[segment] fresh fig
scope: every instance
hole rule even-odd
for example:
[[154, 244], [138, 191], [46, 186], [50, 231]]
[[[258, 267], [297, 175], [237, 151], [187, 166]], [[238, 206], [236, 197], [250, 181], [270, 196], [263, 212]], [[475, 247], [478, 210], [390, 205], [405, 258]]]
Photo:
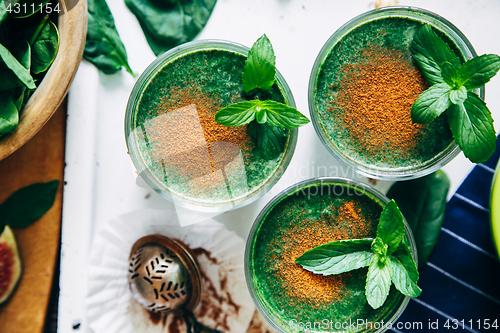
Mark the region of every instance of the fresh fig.
[[6, 226], [4, 231], [0, 236], [0, 304], [4, 303], [13, 293], [18, 282], [19, 282], [21, 275], [21, 262], [17, 245], [14, 234], [10, 228]]

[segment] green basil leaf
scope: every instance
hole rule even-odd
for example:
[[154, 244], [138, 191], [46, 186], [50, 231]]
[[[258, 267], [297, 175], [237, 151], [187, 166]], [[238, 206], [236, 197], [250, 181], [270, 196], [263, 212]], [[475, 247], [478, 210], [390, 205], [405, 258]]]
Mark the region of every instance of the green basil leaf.
[[264, 33], [253, 45], [248, 54], [248, 56], [245, 62], [245, 66], [243, 76], [243, 88], [246, 93], [258, 88], [266, 90], [270, 90], [274, 83], [276, 70], [275, 65], [275, 57], [273, 48], [267, 36]]
[[29, 226], [36, 220], [45, 214], [53, 205], [59, 184], [58, 179], [47, 183], [36, 183], [20, 189], [15, 192], [4, 202], [0, 206], [0, 215], [4, 223], [12, 227], [23, 228]]
[[444, 221], [447, 199], [447, 194], [450, 186], [450, 182], [446, 174], [441, 169], [429, 175], [418, 179], [401, 182], [397, 182], [392, 185], [387, 194], [388, 197], [395, 200], [413, 232], [415, 239], [417, 248], [419, 267], [421, 268], [425, 266], [439, 238], [443, 221]]
[[116, 28], [112, 14], [105, 0], [88, 0], [88, 20], [87, 37], [83, 57], [89, 61], [105, 74], [113, 74], [119, 71], [123, 66], [130, 74], [134, 75], [128, 63], [127, 53]]
[[1, 43], [0, 45], [0, 56], [5, 64], [17, 77], [24, 85], [30, 89], [36, 89], [36, 87], [33, 78], [30, 73], [28, 68], [24, 67], [11, 53], [10, 51], [5, 48]]
[[220, 124], [227, 126], [235, 127], [244, 125], [250, 123], [255, 117], [258, 108], [262, 102], [258, 100], [251, 100], [237, 103], [227, 106], [218, 111], [215, 115], [215, 121]]
[[450, 62], [446, 61], [441, 64], [441, 72], [444, 82], [448, 84], [450, 87], [454, 87], [456, 83], [457, 79], [457, 75], [458, 71]]
[[249, 134], [254, 141], [257, 149], [261, 152], [265, 159], [270, 160], [275, 158], [279, 156], [284, 150], [286, 142], [287, 137], [284, 129], [280, 127], [273, 126], [266, 123], [262, 124], [257, 123], [256, 121], [251, 121], [248, 126]]
[[373, 239], [356, 239], [352, 240], [345, 240], [328, 243], [314, 248], [306, 252], [294, 261], [307, 270], [317, 274], [328, 275], [343, 273], [368, 266], [374, 255], [370, 247]]
[[449, 95], [450, 101], [454, 104], [461, 104], [466, 100], [467, 96], [467, 91], [465, 87], [463, 86], [462, 85], [459, 89], [455, 89], [451, 90]]
[[388, 257], [390, 262], [391, 270], [391, 279], [397, 289], [404, 295], [412, 297], [418, 297], [421, 293], [422, 290], [418, 287], [417, 283], [419, 278], [419, 274], [409, 248], [404, 244], [400, 244], [398, 250]]
[[450, 107], [451, 101], [449, 95], [452, 87], [445, 83], [440, 83], [432, 86], [422, 93], [419, 96], [412, 106], [411, 113], [413, 123], [426, 124], [431, 122]]
[[55, 59], [58, 51], [59, 41], [59, 34], [58, 30], [56, 26], [52, 21], [48, 21], [43, 27], [38, 35], [31, 44], [31, 60], [32, 58], [31, 70], [33, 73], [38, 74], [44, 72], [48, 69]]
[[6, 224], [2, 222], [4, 221], [0, 221], [0, 235], [2, 234], [4, 230], [6, 225], [4, 225]]
[[377, 237], [372, 241], [371, 248], [373, 252], [377, 254], [381, 257], [383, 257], [387, 256], [388, 246], [388, 245], [384, 243], [384, 242], [381, 238]]
[[453, 104], [447, 113], [448, 117], [448, 121], [454, 138], [464, 153], [466, 157], [474, 163], [480, 163], [484, 162], [490, 158], [496, 149], [496, 133], [493, 126], [493, 121], [491, 114], [486, 105], [476, 94], [468, 91], [467, 98], [463, 104], [457, 105]]
[[414, 37], [410, 46], [410, 50], [414, 58], [417, 62], [422, 71], [422, 73], [428, 82], [432, 85], [442, 83], [444, 83], [442, 76], [442, 65], [445, 61], [449, 63], [456, 69], [460, 68], [461, 65], [460, 60], [447, 44], [435, 33], [429, 24], [424, 24], [417, 32]]
[[141, 26], [147, 40], [151, 48], [156, 55], [161, 54], [176, 46], [192, 40], [203, 29], [209, 18], [216, 3], [216, 0], [192, 0], [174, 1], [170, 0], [166, 1], [156, 0], [125, 0], [126, 5], [137, 18]]
[[259, 106], [266, 111], [267, 117], [267, 122], [272, 125], [285, 128], [291, 129], [299, 127], [310, 122], [310, 120], [297, 110], [284, 104], [278, 102], [272, 101], [262, 101]]
[[13, 96], [12, 92], [5, 92], [0, 94], [0, 100], [2, 101], [0, 104], [0, 135], [6, 134], [11, 132], [15, 130], [18, 125], [19, 119], [19, 111], [14, 101], [13, 100]]
[[385, 301], [389, 293], [391, 284], [391, 262], [389, 261], [382, 262], [379, 257], [374, 255], [371, 260], [368, 270], [367, 278], [365, 288], [365, 294], [369, 305], [374, 309], [381, 307]]
[[469, 90], [479, 88], [488, 82], [500, 69], [500, 56], [493, 54], [486, 54], [472, 59], [463, 64], [457, 74], [458, 76], [458, 84], [465, 86]]
[[405, 228], [403, 216], [395, 201], [393, 199], [387, 203], [382, 212], [379, 221], [377, 228], [377, 238], [380, 238], [382, 242], [388, 246], [387, 253], [389, 255], [395, 251], [398, 247], [405, 234]]

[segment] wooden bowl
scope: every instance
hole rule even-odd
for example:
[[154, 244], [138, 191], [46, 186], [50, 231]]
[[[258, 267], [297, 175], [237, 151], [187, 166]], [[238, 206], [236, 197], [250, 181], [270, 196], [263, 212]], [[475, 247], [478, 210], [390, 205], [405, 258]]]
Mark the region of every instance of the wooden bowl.
[[[15, 131], [0, 138], [0, 160], [4, 159], [18, 149], [28, 141], [43, 127], [60, 105], [67, 93], [81, 61], [85, 45], [87, 29], [87, 0], [79, 0], [67, 13], [65, 9], [60, 12], [57, 25], [60, 35], [60, 42], [57, 56], [41, 83], [34, 93], [30, 98], [20, 116], [19, 124]], [[61, 8], [66, 8], [65, 3], [76, 2], [72, 1], [59, 0], [59, 4]]]

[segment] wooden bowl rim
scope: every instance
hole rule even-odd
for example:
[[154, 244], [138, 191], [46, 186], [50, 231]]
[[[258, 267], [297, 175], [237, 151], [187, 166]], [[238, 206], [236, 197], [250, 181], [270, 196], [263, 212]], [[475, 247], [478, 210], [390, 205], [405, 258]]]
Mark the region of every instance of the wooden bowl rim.
[[65, 0], [59, 0], [59, 5], [65, 9], [61, 11], [58, 18], [58, 28], [60, 35], [60, 42], [57, 56], [41, 83], [29, 100], [25, 107], [21, 112], [19, 123], [18, 127], [11, 133], [0, 138], [0, 161], [13, 153], [33, 137], [46, 123], [58, 108], [64, 99], [67, 93], [81, 61], [85, 45], [87, 29], [87, 0], [76, 0], [78, 1], [73, 8], [66, 12], [65, 4]]

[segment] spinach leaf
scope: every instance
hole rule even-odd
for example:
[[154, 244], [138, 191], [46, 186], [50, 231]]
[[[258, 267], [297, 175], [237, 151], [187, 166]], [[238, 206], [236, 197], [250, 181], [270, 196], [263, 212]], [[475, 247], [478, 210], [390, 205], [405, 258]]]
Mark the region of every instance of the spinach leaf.
[[438, 240], [444, 218], [447, 199], [447, 194], [450, 186], [450, 182], [447, 176], [443, 171], [440, 170], [432, 174], [418, 179], [401, 182], [396, 182], [390, 189], [387, 194], [388, 197], [394, 199], [400, 208], [414, 234], [416, 243], [419, 260], [419, 268], [424, 267]]
[[43, 26], [38, 34], [33, 35], [32, 39], [30, 42], [32, 54], [31, 55], [32, 62], [31, 66], [31, 70], [34, 74], [38, 74], [44, 72], [48, 69], [55, 59], [58, 51], [59, 41], [59, 32], [54, 22], [48, 21]]
[[0, 100], [2, 101], [0, 104], [0, 135], [6, 134], [11, 132], [17, 127], [19, 120], [19, 113], [18, 108], [13, 99], [13, 95], [11, 91], [7, 92], [0, 93]]
[[161, 54], [176, 46], [194, 39], [199, 32], [203, 29], [209, 18], [217, 0], [190, 0], [174, 1], [170, 0], [166, 1], [158, 0], [125, 0], [126, 5], [137, 18], [141, 26], [147, 40], [153, 52], [157, 55]]
[[88, 26], [86, 43], [83, 57], [92, 63], [105, 74], [113, 74], [119, 71], [123, 66], [130, 74], [134, 75], [128, 63], [127, 53], [116, 28], [112, 14], [105, 0], [88, 0]]
[[284, 151], [286, 140], [286, 136], [285, 131], [283, 128], [270, 125], [266, 123], [260, 125], [257, 121], [253, 121], [249, 123], [248, 128], [250, 137], [254, 140], [257, 147], [260, 151], [264, 158], [268, 160], [275, 158]]
[[13, 54], [0, 43], [0, 55], [3, 61], [0, 65], [0, 90], [10, 90], [23, 85], [31, 89], [36, 89], [34, 80], [30, 73], [31, 55], [31, 49], [29, 45], [26, 41], [22, 41], [13, 48]]
[[17, 228], [23, 228], [29, 226], [37, 219], [44, 215], [53, 205], [59, 184], [59, 180], [55, 180], [47, 183], [36, 183], [20, 189], [15, 192], [4, 202], [0, 206], [0, 216], [4, 224]]

